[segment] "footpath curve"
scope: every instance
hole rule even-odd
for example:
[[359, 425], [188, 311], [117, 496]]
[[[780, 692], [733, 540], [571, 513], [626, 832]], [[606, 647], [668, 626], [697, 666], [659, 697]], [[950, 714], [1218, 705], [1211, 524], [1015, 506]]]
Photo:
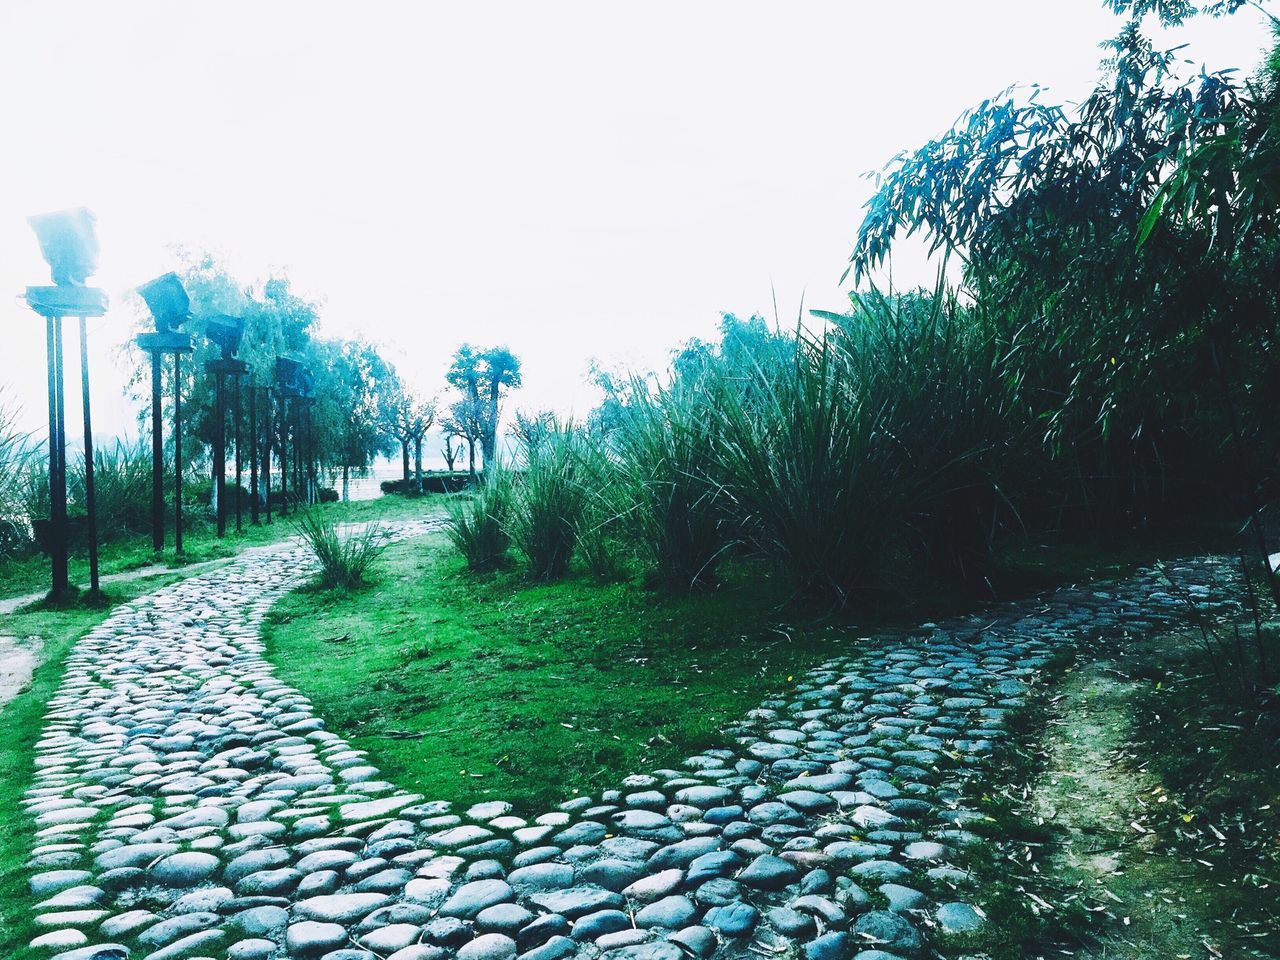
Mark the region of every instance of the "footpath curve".
[[[971, 876], [951, 862], [981, 838], [982, 813], [968, 805], [1053, 656], [1081, 641], [1159, 629], [1186, 618], [1185, 595], [1213, 609], [1209, 584], [1231, 578], [1228, 564], [1210, 558], [1166, 567], [1178, 589], [1150, 570], [1118, 583], [1072, 589], [899, 633], [862, 639], [724, 731], [723, 745], [671, 768], [634, 774], [597, 798], [579, 797], [530, 820], [498, 801], [464, 810], [398, 789], [313, 713], [309, 700], [276, 678], [258, 634], [270, 605], [313, 570], [302, 549], [288, 549], [246, 557], [123, 605], [76, 645], [48, 711], [25, 804], [36, 831], [29, 876], [40, 933], [30, 946], [58, 960], [324, 958], [328, 960], [547, 960], [604, 954], [611, 960], [678, 960], [802, 949], [810, 960], [885, 960], [933, 956], [937, 934], [981, 929]], [[396, 536], [422, 533], [436, 523], [396, 524]]]

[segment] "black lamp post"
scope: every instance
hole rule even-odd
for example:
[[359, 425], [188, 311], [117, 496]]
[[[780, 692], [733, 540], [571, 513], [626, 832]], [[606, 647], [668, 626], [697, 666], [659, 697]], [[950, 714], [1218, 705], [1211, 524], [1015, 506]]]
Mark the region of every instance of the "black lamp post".
[[303, 367], [299, 371], [297, 391], [297, 399], [300, 406], [301, 424], [299, 428], [299, 437], [302, 456], [301, 464], [305, 487], [303, 499], [307, 505], [313, 505], [318, 497], [315, 470], [313, 421], [312, 413], [315, 399], [314, 375], [309, 368]]
[[260, 453], [262, 460], [260, 471], [265, 503], [265, 523], [272, 524], [271, 501], [271, 451], [274, 425], [273, 416], [271, 387], [267, 385], [254, 386], [254, 395], [261, 391], [265, 423], [261, 439], [264, 440]]
[[182, 554], [182, 473], [181, 432], [181, 354], [192, 351], [191, 337], [176, 328], [190, 317], [190, 300], [176, 273], [168, 273], [138, 288], [155, 320], [157, 331], [138, 335], [136, 343], [150, 354], [152, 371], [152, 509], [153, 549], [159, 553], [164, 547], [163, 441], [162, 420], [162, 370], [165, 354], [173, 353], [174, 360], [175, 538], [175, 553]]
[[29, 221], [37, 236], [43, 257], [50, 266], [54, 287], [28, 286], [25, 299], [29, 307], [45, 318], [48, 373], [50, 517], [48, 543], [51, 560], [51, 597], [62, 597], [68, 588], [68, 537], [67, 510], [62, 318], [69, 316], [79, 317], [88, 547], [91, 591], [96, 595], [99, 589], [96, 516], [87, 349], [87, 318], [104, 316], [108, 298], [103, 291], [83, 285], [97, 268], [99, 247], [94, 228], [95, 218], [87, 208], [81, 208], [30, 217]]
[[[234, 356], [243, 337], [244, 323], [243, 318], [218, 315], [207, 320], [206, 335], [221, 348], [221, 358], [206, 362], [206, 368], [215, 380], [215, 459], [214, 463], [217, 507], [217, 534], [221, 539], [225, 534], [227, 513], [225, 483], [226, 449], [226, 379], [232, 377], [235, 393], [237, 480], [238, 487], [240, 472], [239, 427], [239, 380], [249, 369], [248, 365]], [[240, 530], [240, 510], [237, 493], [237, 530]]]
[[[275, 364], [275, 380], [277, 391], [277, 417], [279, 445], [278, 462], [281, 481], [281, 503], [280, 512], [282, 516], [288, 513], [288, 458], [287, 454], [290, 438], [289, 400], [294, 399], [293, 411], [295, 419], [297, 415], [297, 404], [302, 366], [298, 361], [287, 357], [277, 357]], [[296, 456], [296, 441], [297, 433], [296, 425], [293, 434], [295, 445], [295, 471], [297, 467]]]

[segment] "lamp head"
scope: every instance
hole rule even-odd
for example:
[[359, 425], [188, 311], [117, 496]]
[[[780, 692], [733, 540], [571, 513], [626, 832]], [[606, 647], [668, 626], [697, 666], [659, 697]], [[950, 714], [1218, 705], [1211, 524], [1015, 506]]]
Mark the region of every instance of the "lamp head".
[[302, 365], [298, 361], [287, 357], [277, 357], [275, 364], [275, 381], [278, 388], [286, 394], [297, 395]]
[[53, 281], [57, 285], [82, 286], [98, 267], [99, 246], [95, 230], [95, 217], [89, 209], [81, 207], [29, 217], [29, 222], [37, 236], [43, 257], [50, 267]]
[[213, 342], [220, 347], [223, 359], [233, 359], [242, 341], [245, 325], [243, 318], [220, 314], [209, 317], [206, 323], [206, 336]]
[[138, 292], [146, 303], [156, 322], [157, 329], [163, 331], [173, 331], [190, 317], [190, 300], [178, 275], [172, 272], [161, 276], [139, 287]]

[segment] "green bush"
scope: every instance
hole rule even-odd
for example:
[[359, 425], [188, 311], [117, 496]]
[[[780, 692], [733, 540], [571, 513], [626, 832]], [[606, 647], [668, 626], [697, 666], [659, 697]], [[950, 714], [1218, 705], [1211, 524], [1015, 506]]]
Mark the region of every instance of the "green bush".
[[467, 560], [468, 566], [473, 571], [491, 570], [505, 565], [511, 540], [508, 532], [512, 503], [512, 484], [507, 472], [496, 467], [474, 495], [455, 494], [447, 503], [446, 535]]
[[509, 530], [513, 541], [528, 560], [531, 575], [540, 580], [558, 579], [568, 572], [586, 502], [580, 437], [571, 425], [557, 425], [547, 429], [538, 443], [527, 448], [523, 473], [514, 484]]
[[348, 590], [360, 585], [372, 564], [388, 545], [388, 533], [377, 523], [367, 523], [355, 529], [341, 529], [322, 510], [308, 510], [301, 513], [295, 523], [296, 530], [321, 566], [320, 583], [322, 587]]

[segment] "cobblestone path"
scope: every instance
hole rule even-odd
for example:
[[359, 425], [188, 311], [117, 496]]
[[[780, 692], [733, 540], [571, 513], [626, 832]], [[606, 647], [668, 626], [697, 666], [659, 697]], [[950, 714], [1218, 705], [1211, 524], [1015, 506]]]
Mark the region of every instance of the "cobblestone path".
[[[894, 635], [850, 639], [849, 649], [724, 731], [723, 746], [668, 769], [637, 773], [597, 798], [578, 797], [528, 821], [502, 801], [463, 809], [398, 790], [315, 714], [306, 698], [280, 681], [264, 658], [258, 631], [270, 604], [311, 569], [300, 549], [246, 558], [124, 605], [73, 650], [60, 691], [50, 703], [26, 805], [36, 824], [30, 883], [39, 934], [31, 945], [60, 960], [320, 957], [326, 960], [546, 960], [603, 954], [611, 960], [671, 960], [802, 950], [809, 960], [885, 960], [933, 956], [936, 933], [981, 929], [971, 876], [952, 862], [981, 839], [983, 814], [966, 806], [1055, 651], [1088, 637], [1154, 629], [1185, 616], [1185, 604], [1152, 571], [1118, 584], [1071, 590]], [[1171, 568], [1180, 588], [1208, 603], [1210, 578], [1226, 578], [1226, 565], [1208, 559]]]

